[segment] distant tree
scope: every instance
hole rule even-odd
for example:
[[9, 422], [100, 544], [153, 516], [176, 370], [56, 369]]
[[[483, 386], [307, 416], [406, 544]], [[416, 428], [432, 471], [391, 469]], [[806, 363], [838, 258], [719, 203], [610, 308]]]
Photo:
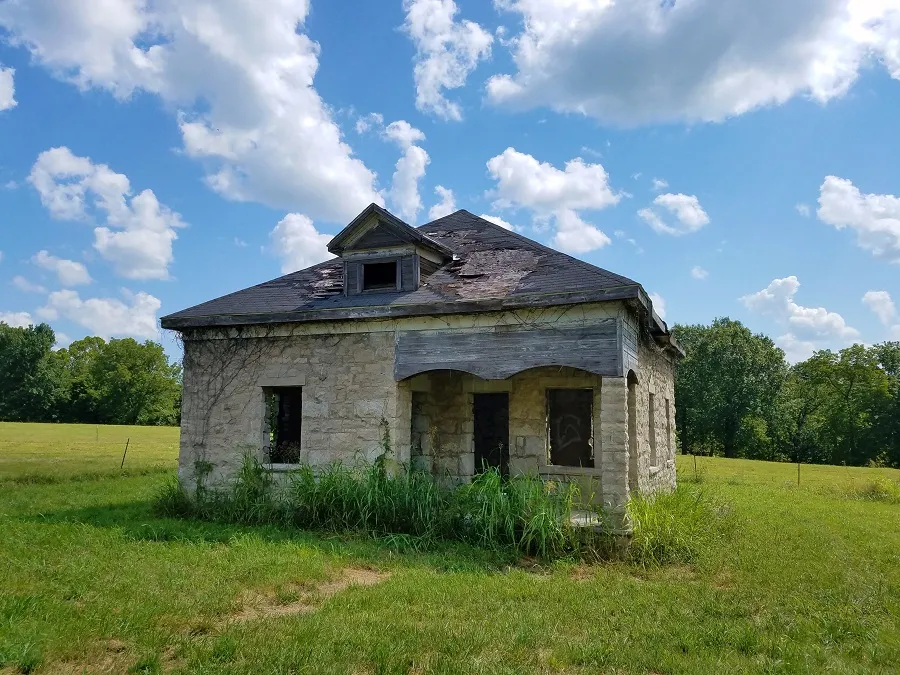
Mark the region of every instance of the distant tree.
[[0, 420], [11, 421], [51, 421], [65, 395], [62, 373], [51, 351], [56, 337], [51, 327], [44, 323], [26, 328], [12, 327], [0, 321]]
[[686, 356], [678, 366], [676, 377], [676, 419], [682, 440], [690, 450], [697, 446], [713, 452], [720, 451], [727, 457], [746, 456], [766, 456], [772, 452], [772, 437], [770, 427], [776, 419], [776, 401], [787, 374], [787, 365], [782, 351], [768, 337], [753, 333], [739, 322], [726, 318], [718, 318], [710, 325], [675, 326], [675, 335], [686, 351]]
[[175, 424], [179, 418], [181, 378], [178, 364], [170, 364], [161, 345], [150, 341], [140, 343], [130, 338], [111, 340], [107, 343], [99, 337], [89, 337], [73, 343], [66, 350], [60, 350], [58, 357], [65, 365], [66, 379], [69, 385], [69, 415], [74, 421], [125, 424]]
[[882, 343], [873, 347], [879, 366], [888, 378], [889, 395], [883, 402], [882, 408], [878, 411], [876, 425], [883, 457], [879, 456], [875, 460], [900, 468], [900, 341]]

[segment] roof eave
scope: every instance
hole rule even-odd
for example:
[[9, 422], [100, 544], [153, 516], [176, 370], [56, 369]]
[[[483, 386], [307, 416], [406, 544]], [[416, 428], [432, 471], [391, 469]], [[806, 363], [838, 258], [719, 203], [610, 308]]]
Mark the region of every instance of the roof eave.
[[160, 318], [161, 328], [179, 331], [202, 328], [314, 322], [361, 319], [386, 319], [416, 316], [459, 314], [536, 307], [543, 307], [602, 302], [638, 298], [642, 290], [639, 285], [627, 285], [598, 290], [549, 294], [516, 295], [503, 298], [492, 298], [480, 300], [464, 300], [433, 303], [384, 305], [369, 307], [350, 307], [269, 313], [221, 314], [196, 317], [184, 317], [175, 314]]

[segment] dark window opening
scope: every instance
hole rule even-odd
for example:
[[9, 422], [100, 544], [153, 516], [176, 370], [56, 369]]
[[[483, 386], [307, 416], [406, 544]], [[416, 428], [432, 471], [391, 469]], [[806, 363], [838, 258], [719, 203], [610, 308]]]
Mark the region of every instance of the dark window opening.
[[491, 469], [497, 469], [503, 477], [509, 475], [509, 397], [507, 393], [480, 393], [473, 396], [474, 436], [474, 457], [476, 474]]
[[548, 425], [550, 452], [550, 464], [555, 465], [594, 468], [593, 437], [593, 389], [549, 389], [547, 393], [548, 405]]
[[396, 290], [397, 286], [397, 261], [390, 262], [370, 263], [363, 265], [363, 290], [368, 290], [385, 289]]
[[299, 462], [301, 455], [302, 403], [302, 387], [297, 387], [266, 389], [266, 417], [268, 429], [268, 458], [270, 463], [284, 463], [291, 464]]

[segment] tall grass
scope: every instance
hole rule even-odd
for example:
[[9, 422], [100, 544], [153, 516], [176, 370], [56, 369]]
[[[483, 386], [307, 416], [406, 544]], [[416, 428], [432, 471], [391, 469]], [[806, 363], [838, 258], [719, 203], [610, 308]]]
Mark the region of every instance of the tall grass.
[[162, 516], [193, 517], [243, 524], [268, 524], [334, 531], [364, 531], [377, 536], [408, 535], [426, 543], [438, 539], [457, 540], [492, 549], [505, 548], [546, 557], [557, 556], [577, 548], [580, 540], [571, 524], [571, 513], [580, 503], [576, 485], [545, 483], [535, 476], [502, 477], [496, 470], [487, 471], [468, 483], [454, 489], [440, 487], [430, 474], [408, 468], [390, 474], [381, 462], [351, 466], [336, 463], [317, 471], [306, 465], [288, 475], [286, 484], [279, 486], [257, 460], [247, 455], [234, 483], [225, 489], [189, 490], [175, 480], [164, 485], [154, 498], [155, 511]]
[[687, 484], [681, 483], [674, 492], [645, 496], [641, 495], [633, 496], [628, 505], [628, 513], [633, 525], [632, 539], [628, 552], [631, 561], [642, 566], [651, 566], [675, 563], [696, 563], [721, 542], [731, 523], [730, 507], [718, 501], [708, 487], [701, 484]]

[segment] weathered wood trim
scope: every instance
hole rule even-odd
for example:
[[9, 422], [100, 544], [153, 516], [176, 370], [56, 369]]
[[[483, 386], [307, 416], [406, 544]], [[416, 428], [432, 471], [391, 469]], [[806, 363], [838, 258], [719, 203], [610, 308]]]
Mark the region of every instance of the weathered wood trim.
[[399, 302], [387, 305], [368, 307], [348, 307], [269, 313], [222, 314], [200, 317], [181, 317], [172, 315], [161, 318], [161, 328], [176, 330], [192, 328], [291, 323], [362, 319], [395, 318], [417, 316], [434, 316], [569, 305], [620, 300], [637, 297], [640, 286], [630, 285], [600, 290], [577, 292], [573, 293], [527, 294], [475, 301], [449, 301], [438, 303], [413, 303]]
[[615, 319], [607, 319], [591, 325], [560, 328], [527, 328], [495, 330], [467, 330], [401, 331], [397, 336], [394, 376], [398, 381], [432, 370], [457, 370], [469, 373], [486, 380], [502, 380], [522, 371], [547, 366], [572, 367], [598, 375], [616, 376], [618, 363]]
[[621, 316], [617, 320], [617, 347], [618, 369], [618, 376], [624, 376], [624, 365], [623, 342], [623, 320]]

